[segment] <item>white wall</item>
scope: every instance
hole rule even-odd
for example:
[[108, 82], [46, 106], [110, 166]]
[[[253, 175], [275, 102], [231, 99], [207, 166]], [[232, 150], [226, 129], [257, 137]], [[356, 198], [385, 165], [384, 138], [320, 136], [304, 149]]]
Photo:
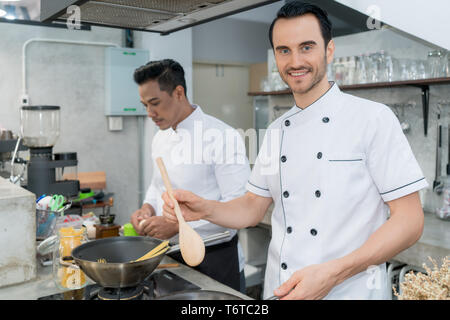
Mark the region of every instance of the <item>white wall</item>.
[[193, 27], [193, 60], [197, 62], [225, 63], [244, 63], [249, 64], [254, 63], [258, 63], [267, 61], [267, 49], [271, 47], [268, 37], [269, 24], [258, 22], [245, 21], [229, 18], [224, 18]]
[[[79, 163], [78, 172], [95, 171], [106, 171], [107, 183], [107, 190], [115, 193], [115, 205], [111, 212], [116, 214], [118, 223], [128, 222], [130, 213], [138, 206], [137, 137], [137, 121], [135, 117], [124, 117], [123, 132], [110, 132], [107, 128], [107, 119], [104, 115], [105, 92], [104, 81], [104, 47], [50, 43], [31, 43], [27, 50], [27, 73], [29, 93], [31, 104], [42, 104], [57, 105], [61, 107], [61, 122], [60, 137], [54, 147], [54, 152], [76, 151]], [[91, 31], [71, 31], [64, 29], [5, 23], [0, 23], [0, 38], [2, 42], [0, 48], [0, 125], [18, 134], [20, 126], [20, 106], [19, 99], [22, 92], [22, 46], [28, 39], [37, 38], [100, 42], [109, 42], [122, 45], [123, 39], [123, 30], [93, 27]]]
[[450, 38], [448, 35], [450, 28], [449, 16], [450, 8], [450, 1], [446, 0], [397, 0], [393, 1], [381, 0], [335, 0], [354, 9], [377, 18], [382, 21], [398, 29], [439, 46], [450, 50]]

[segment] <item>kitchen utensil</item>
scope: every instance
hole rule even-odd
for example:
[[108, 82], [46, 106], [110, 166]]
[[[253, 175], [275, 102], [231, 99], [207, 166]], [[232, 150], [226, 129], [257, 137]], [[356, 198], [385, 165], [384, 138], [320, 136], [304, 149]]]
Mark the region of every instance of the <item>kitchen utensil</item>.
[[159, 264], [156, 269], [160, 269], [175, 268], [179, 267], [181, 266], [177, 263], [170, 263], [166, 264]]
[[[119, 288], [136, 286], [149, 276], [167, 254], [180, 251], [180, 247], [177, 245], [172, 246], [164, 253], [153, 257], [149, 259], [137, 262], [130, 262], [140, 257], [164, 241], [162, 240], [149, 237], [114, 237], [96, 240], [85, 243], [75, 248], [72, 252], [72, 256], [75, 262], [85, 273], [91, 279], [103, 287], [112, 288]], [[213, 235], [202, 239], [206, 243], [229, 237], [230, 231]], [[98, 258], [104, 258], [108, 263], [97, 263]]]
[[171, 199], [174, 204], [175, 212], [178, 220], [179, 228], [179, 240], [181, 251], [182, 256], [184, 260], [188, 265], [192, 266], [196, 266], [200, 264], [203, 260], [205, 255], [205, 247], [203, 242], [201, 238], [197, 232], [189, 225], [185, 221], [182, 215], [181, 210], [177, 201], [173, 195], [173, 190], [164, 164], [162, 158], [158, 157], [156, 160], [158, 166], [167, 191]]
[[138, 259], [133, 262], [143, 261], [159, 254], [165, 250], [169, 249], [168, 248], [169, 241], [163, 241], [163, 242], [153, 249]]
[[237, 296], [228, 293], [216, 291], [208, 290], [188, 290], [169, 294], [155, 299], [158, 300], [244, 300]]
[[50, 201], [49, 206], [51, 211], [56, 211], [61, 207], [65, 200], [64, 196], [60, 195], [53, 195], [51, 200]]
[[439, 196], [442, 192], [442, 182], [440, 181], [441, 169], [441, 160], [442, 138], [442, 127], [440, 121], [440, 111], [439, 109], [438, 118], [437, 132], [436, 145], [436, 156], [435, 175], [435, 179], [433, 182], [433, 191], [435, 191]]

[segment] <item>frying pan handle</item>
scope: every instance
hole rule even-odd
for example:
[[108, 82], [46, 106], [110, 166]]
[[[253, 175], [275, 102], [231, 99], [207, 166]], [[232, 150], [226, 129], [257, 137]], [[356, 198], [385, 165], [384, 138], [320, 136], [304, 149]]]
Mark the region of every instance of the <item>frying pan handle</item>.
[[[230, 231], [226, 231], [222, 233], [219, 233], [208, 236], [204, 238], [202, 238], [204, 243], [206, 244], [214, 241], [224, 239], [230, 236]], [[180, 250], [180, 248], [179, 244], [177, 244], [170, 247], [170, 249], [164, 254], [168, 254], [181, 251]]]
[[61, 265], [72, 268], [79, 269], [81, 268], [77, 265], [72, 256], [64, 256], [66, 257], [61, 257], [59, 260], [60, 265]]

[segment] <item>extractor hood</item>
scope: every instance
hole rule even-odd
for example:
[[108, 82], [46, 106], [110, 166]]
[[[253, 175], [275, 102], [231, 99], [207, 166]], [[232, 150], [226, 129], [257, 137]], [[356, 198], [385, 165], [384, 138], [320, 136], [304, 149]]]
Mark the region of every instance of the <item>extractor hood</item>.
[[74, 5], [79, 7], [79, 14], [81, 24], [96, 25], [100, 26], [113, 27], [166, 34], [230, 15], [278, 1], [256, 0], [80, 0], [41, 0], [41, 22], [66, 21], [71, 17], [73, 11], [67, 9]]

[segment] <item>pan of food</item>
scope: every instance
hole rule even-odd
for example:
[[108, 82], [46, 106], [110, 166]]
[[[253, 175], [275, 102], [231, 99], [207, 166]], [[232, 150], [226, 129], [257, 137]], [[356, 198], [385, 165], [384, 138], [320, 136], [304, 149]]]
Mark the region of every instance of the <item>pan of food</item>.
[[[158, 239], [145, 236], [129, 236], [125, 237], [114, 237], [96, 240], [85, 243], [73, 249], [71, 257], [66, 257], [65, 261], [72, 258], [77, 266], [91, 279], [103, 287], [112, 288], [120, 288], [136, 286], [151, 274], [157, 267], [166, 254], [177, 252], [180, 250], [178, 245], [170, 246], [149, 258], [140, 261], [136, 261], [157, 247], [162, 245], [163, 240]], [[217, 240], [226, 238], [230, 236], [230, 231], [212, 235], [203, 239], [204, 244]]]

